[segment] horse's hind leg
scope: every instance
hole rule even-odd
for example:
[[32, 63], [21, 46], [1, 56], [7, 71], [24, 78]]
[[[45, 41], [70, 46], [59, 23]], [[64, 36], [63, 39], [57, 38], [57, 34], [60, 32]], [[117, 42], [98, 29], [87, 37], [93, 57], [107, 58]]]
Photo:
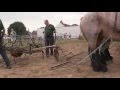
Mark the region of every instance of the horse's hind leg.
[[87, 19], [83, 19], [80, 25], [81, 29], [82, 32], [85, 38], [88, 42], [89, 48], [89, 54], [92, 54], [90, 56], [91, 60], [91, 64], [93, 68], [93, 70], [99, 72], [97, 71], [101, 71], [106, 72], [107, 71], [107, 67], [101, 62], [101, 58], [99, 52], [99, 50], [94, 51], [100, 44], [98, 42], [98, 38], [100, 34], [101, 30], [101, 22], [99, 21], [101, 21], [96, 14], [92, 14], [94, 15], [90, 15], [88, 19], [87, 15], [85, 18]]
[[[91, 65], [92, 65], [94, 71], [99, 72], [100, 71], [106, 72], [107, 71], [107, 67], [101, 62], [101, 58], [99, 53], [99, 50], [94, 51], [97, 48], [97, 40], [90, 41], [90, 43], [89, 43], [89, 53], [92, 53], [92, 55], [90, 55], [90, 59], [91, 59]], [[94, 51], [94, 52], [93, 51]]]
[[[103, 44], [101, 48], [99, 49], [99, 53], [101, 61], [101, 63], [102, 63], [107, 66], [106, 60], [104, 59], [106, 59], [106, 55], [104, 53], [106, 46], [106, 44]], [[97, 43], [98, 45], [97, 46], [101, 45], [103, 41], [104, 37], [102, 31], [102, 29], [98, 37]]]
[[104, 51], [102, 51], [101, 53], [100, 51], [101, 62], [105, 65], [107, 66], [106, 59], [106, 54], [105, 56]]
[[105, 50], [105, 55], [107, 56], [106, 61], [112, 61], [113, 59], [113, 58], [110, 54], [108, 49]]
[[102, 46], [104, 47], [102, 47], [104, 51], [102, 53], [103, 56], [105, 61], [112, 61], [113, 57], [110, 55], [109, 48], [111, 39], [110, 41], [110, 39]]

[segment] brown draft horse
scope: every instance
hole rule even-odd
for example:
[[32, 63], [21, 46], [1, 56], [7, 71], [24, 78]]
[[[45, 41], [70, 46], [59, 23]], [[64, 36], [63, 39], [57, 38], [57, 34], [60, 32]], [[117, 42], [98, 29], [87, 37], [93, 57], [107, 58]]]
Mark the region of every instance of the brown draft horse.
[[[84, 37], [87, 41], [88, 43], [88, 47], [89, 53], [90, 53], [96, 49], [103, 41], [105, 39], [107, 39], [107, 38], [112, 36], [112, 40], [119, 40], [120, 42], [120, 12], [92, 12], [88, 13], [81, 19], [80, 28]], [[108, 50], [109, 48], [109, 46], [111, 39], [108, 39], [107, 42], [103, 45], [101, 50], [98, 50], [91, 55], [90, 57], [91, 61], [91, 65], [92, 65], [94, 71], [99, 72], [99, 71], [106, 72], [108, 71], [107, 66], [106, 61], [109, 61], [113, 59]]]

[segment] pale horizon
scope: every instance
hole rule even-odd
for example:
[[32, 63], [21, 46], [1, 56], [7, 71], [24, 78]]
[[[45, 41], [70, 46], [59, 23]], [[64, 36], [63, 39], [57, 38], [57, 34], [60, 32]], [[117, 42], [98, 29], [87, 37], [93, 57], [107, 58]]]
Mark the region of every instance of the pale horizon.
[[10, 26], [9, 25], [16, 21], [18, 21], [23, 22], [26, 27], [27, 30], [29, 28], [30, 31], [37, 30], [37, 28], [43, 27], [45, 26], [44, 24], [44, 20], [46, 19], [50, 20], [48, 21], [55, 26], [57, 26], [61, 20], [65, 23], [68, 24], [78, 24], [79, 26], [80, 22], [80, 18], [84, 16], [87, 12], [0, 12], [0, 19], [1, 19], [6, 30], [8, 30], [6, 29]]

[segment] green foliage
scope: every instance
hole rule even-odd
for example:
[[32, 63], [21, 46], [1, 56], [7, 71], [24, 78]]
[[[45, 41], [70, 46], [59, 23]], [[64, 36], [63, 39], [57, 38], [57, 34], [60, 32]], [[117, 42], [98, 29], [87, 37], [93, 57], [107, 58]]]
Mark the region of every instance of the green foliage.
[[42, 47], [42, 44], [28, 44], [30, 45], [34, 48], [38, 48]]
[[19, 21], [15, 22], [11, 24], [10, 25], [8, 28], [8, 32], [9, 36], [12, 28], [16, 31], [17, 36], [18, 35], [26, 35], [27, 32], [26, 29], [25, 25], [21, 22], [17, 22]]

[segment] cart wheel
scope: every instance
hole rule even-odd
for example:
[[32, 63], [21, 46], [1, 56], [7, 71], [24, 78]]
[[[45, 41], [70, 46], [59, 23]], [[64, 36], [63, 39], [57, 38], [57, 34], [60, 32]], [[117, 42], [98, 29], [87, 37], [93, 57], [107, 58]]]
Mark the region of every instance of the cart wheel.
[[54, 51], [54, 56], [57, 61], [59, 61], [59, 55], [58, 48], [55, 48]]

